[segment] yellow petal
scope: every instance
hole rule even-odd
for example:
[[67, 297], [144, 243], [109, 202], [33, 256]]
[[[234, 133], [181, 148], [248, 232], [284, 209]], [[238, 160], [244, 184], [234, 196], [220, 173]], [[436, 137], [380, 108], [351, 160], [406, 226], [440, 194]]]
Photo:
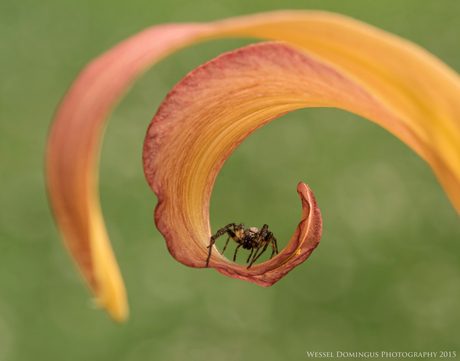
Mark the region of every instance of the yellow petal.
[[422, 157], [431, 167], [459, 214], [460, 208], [460, 76], [434, 56], [415, 44], [361, 22], [336, 14], [321, 12], [282, 12], [280, 13], [264, 14], [221, 23], [226, 33], [287, 41], [313, 56], [324, 61], [353, 79], [394, 114], [396, 118], [393, 122], [387, 119], [369, 118], [388, 130], [407, 144]]
[[[60, 105], [50, 132], [47, 154], [47, 179], [50, 201], [61, 233], [90, 287], [103, 307], [117, 320], [126, 318], [128, 311], [124, 286], [111, 250], [100, 209], [97, 188], [97, 169], [100, 146], [106, 121], [111, 110], [136, 77], [157, 61], [181, 47], [207, 39], [226, 36], [256, 37], [288, 41], [313, 58], [326, 64], [362, 89], [379, 107], [366, 110], [356, 104], [347, 108], [365, 116], [384, 127], [406, 143], [428, 162], [457, 210], [460, 214], [460, 81], [458, 75], [436, 58], [414, 44], [347, 17], [323, 12], [277, 12], [232, 19], [208, 24], [167, 25], [150, 28], [121, 43], [89, 64], [77, 78]], [[194, 214], [191, 219], [200, 219], [204, 214]]]

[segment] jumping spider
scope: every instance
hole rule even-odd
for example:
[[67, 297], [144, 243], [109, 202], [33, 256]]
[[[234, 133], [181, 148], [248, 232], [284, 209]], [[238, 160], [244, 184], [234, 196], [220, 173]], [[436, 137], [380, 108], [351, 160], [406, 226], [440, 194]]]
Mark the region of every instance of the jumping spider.
[[[271, 259], [275, 253], [278, 254], [277, 242], [272, 232], [268, 232], [268, 225], [265, 224], [261, 230], [255, 227], [251, 227], [245, 230], [243, 223], [238, 226], [234, 223], [231, 223], [220, 229], [215, 235], [210, 238], [209, 252], [205, 267], [208, 267], [213, 245], [214, 245], [217, 238], [227, 233], [229, 236], [221, 254], [224, 253], [231, 237], [237, 244], [233, 259], [235, 263], [238, 250], [242, 245], [244, 249], [252, 249], [246, 262], [249, 263], [248, 269], [252, 266], [255, 261], [265, 252], [269, 244], [271, 245], [272, 249]], [[259, 250], [263, 247], [262, 251], [259, 254]], [[252, 256], [251, 262], [249, 262]], [[256, 250], [254, 254], [252, 253]]]

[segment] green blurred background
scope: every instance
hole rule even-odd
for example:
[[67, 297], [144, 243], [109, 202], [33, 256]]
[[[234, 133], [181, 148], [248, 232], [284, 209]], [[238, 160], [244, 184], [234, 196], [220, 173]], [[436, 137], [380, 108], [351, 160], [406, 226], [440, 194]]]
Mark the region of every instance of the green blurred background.
[[102, 150], [100, 191], [106, 222], [127, 288], [132, 313], [128, 324], [115, 325], [103, 311], [93, 309], [90, 298], [59, 239], [48, 208], [43, 179], [43, 150], [54, 109], [78, 72], [88, 61], [123, 39], [151, 25], [169, 22], [204, 21], [276, 9], [323, 9], [349, 15], [416, 42], [460, 72], [460, 2], [456, 0], [388, 0], [382, 1], [244, 0], [92, 1], [0, 0], [0, 360], [305, 360], [309, 351], [460, 351], [460, 220], [427, 165], [409, 148], [375, 124], [354, 115], [334, 109], [310, 109], [297, 111], [276, 120], [249, 137], [228, 160], [217, 179], [211, 202], [211, 222], [213, 231], [230, 222], [243, 222], [250, 227], [268, 223], [283, 248], [290, 239], [302, 213], [295, 185], [302, 180], [311, 186], [323, 214], [324, 230], [321, 244], [307, 261], [269, 289], [226, 277], [211, 269], [190, 269], [175, 261], [169, 254], [152, 220], [156, 199], [144, 179], [141, 162], [142, 141], [148, 124], [167, 92], [191, 69], [223, 52], [250, 43], [247, 39], [214, 41], [184, 50], [161, 62], [140, 79], [114, 112]]

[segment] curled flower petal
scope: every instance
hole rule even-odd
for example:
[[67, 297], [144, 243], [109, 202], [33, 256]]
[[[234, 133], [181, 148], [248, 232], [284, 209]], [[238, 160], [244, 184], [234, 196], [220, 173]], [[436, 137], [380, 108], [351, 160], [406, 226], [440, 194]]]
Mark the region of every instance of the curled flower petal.
[[[256, 109], [256, 113], [239, 113], [243, 117], [234, 126], [242, 130], [229, 129], [231, 141], [237, 143], [263, 123], [285, 112], [304, 106], [336, 106], [359, 114], [384, 127], [411, 147], [430, 165], [456, 209], [460, 212], [460, 77], [439, 60], [416, 45], [357, 21], [343, 16], [321, 12], [288, 11], [249, 16], [206, 24], [179, 24], [154, 27], [146, 30], [121, 43], [89, 64], [78, 77], [59, 107], [50, 133], [47, 151], [47, 181], [51, 205], [64, 239], [88, 283], [101, 304], [116, 319], [124, 319], [127, 314], [127, 303], [123, 283], [110, 247], [99, 205], [97, 186], [97, 165], [103, 131], [110, 111], [135, 78], [151, 65], [173, 51], [192, 43], [216, 37], [253, 37], [287, 41], [303, 53], [301, 61], [297, 52], [293, 56], [299, 62], [305, 61], [318, 64], [318, 72], [325, 72], [321, 87], [306, 89], [311, 99], [307, 100], [297, 92], [300, 81], [292, 83], [292, 92], [288, 94], [285, 85], [280, 88], [284, 98], [266, 99], [267, 104]], [[197, 201], [206, 205], [206, 198], [198, 199], [199, 194], [207, 196], [210, 181], [228, 154], [217, 155], [209, 149], [200, 153], [206, 162], [198, 164], [208, 173], [186, 182], [190, 186], [200, 186], [195, 194], [188, 189], [182, 190], [188, 195], [186, 212], [188, 216], [186, 221], [197, 224], [199, 235], [190, 236], [203, 247], [209, 226], [204, 206], [196, 207]], [[214, 251], [213, 264], [219, 260], [221, 272], [234, 274], [234, 269], [225, 268]], [[252, 277], [261, 276], [259, 283], [267, 282], [258, 271], [261, 265], [250, 269]], [[233, 146], [210, 144], [228, 152]], [[271, 261], [277, 262], [284, 256], [283, 252]], [[197, 262], [190, 260], [188, 264], [201, 267]], [[336, 99], [330, 99], [336, 87]], [[159, 133], [154, 139], [160, 139], [164, 134]], [[310, 211], [315, 201], [310, 198]], [[286, 52], [293, 52], [291, 48], [284, 48]], [[207, 159], [211, 152], [215, 159]]]
[[[144, 148], [144, 169], [147, 180], [158, 197], [158, 204], [155, 213], [156, 226], [165, 237], [170, 252], [179, 262], [192, 267], [205, 267], [211, 233], [209, 226], [209, 205], [212, 188], [218, 172], [228, 157], [247, 136], [268, 122], [287, 112], [304, 107], [321, 106], [333, 106], [345, 109], [370, 118], [394, 121], [394, 117], [386, 108], [355, 82], [327, 65], [281, 43], [262, 43], [225, 54], [198, 68], [184, 78], [169, 94], [152, 121], [146, 136]], [[304, 209], [303, 217], [295, 234], [288, 245], [277, 257], [248, 269], [227, 260], [215, 250], [212, 254], [210, 265], [225, 274], [267, 286], [273, 284], [294, 267], [306, 259], [319, 242], [321, 234], [321, 217], [312, 193], [302, 182], [298, 188]]]

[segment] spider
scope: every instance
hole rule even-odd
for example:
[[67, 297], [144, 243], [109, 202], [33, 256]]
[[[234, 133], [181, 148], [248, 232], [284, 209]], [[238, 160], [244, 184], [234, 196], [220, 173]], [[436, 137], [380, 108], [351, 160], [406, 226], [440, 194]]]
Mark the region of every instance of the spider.
[[[221, 254], [224, 253], [231, 237], [237, 244], [233, 259], [235, 263], [238, 250], [242, 245], [244, 249], [252, 249], [246, 262], [249, 263], [247, 269], [249, 269], [253, 264], [266, 250], [269, 244], [271, 244], [272, 250], [271, 259], [275, 253], [278, 254], [277, 242], [272, 232], [268, 232], [268, 225], [265, 224], [261, 229], [255, 227], [251, 227], [245, 230], [243, 223], [238, 226], [234, 223], [231, 223], [220, 229], [215, 235], [210, 238], [209, 252], [205, 267], [208, 267], [213, 245], [215, 244], [216, 239], [226, 233], [229, 235], [229, 236]], [[263, 247], [262, 251], [259, 254], [259, 250]], [[252, 255], [252, 261], [249, 262], [251, 258]]]

